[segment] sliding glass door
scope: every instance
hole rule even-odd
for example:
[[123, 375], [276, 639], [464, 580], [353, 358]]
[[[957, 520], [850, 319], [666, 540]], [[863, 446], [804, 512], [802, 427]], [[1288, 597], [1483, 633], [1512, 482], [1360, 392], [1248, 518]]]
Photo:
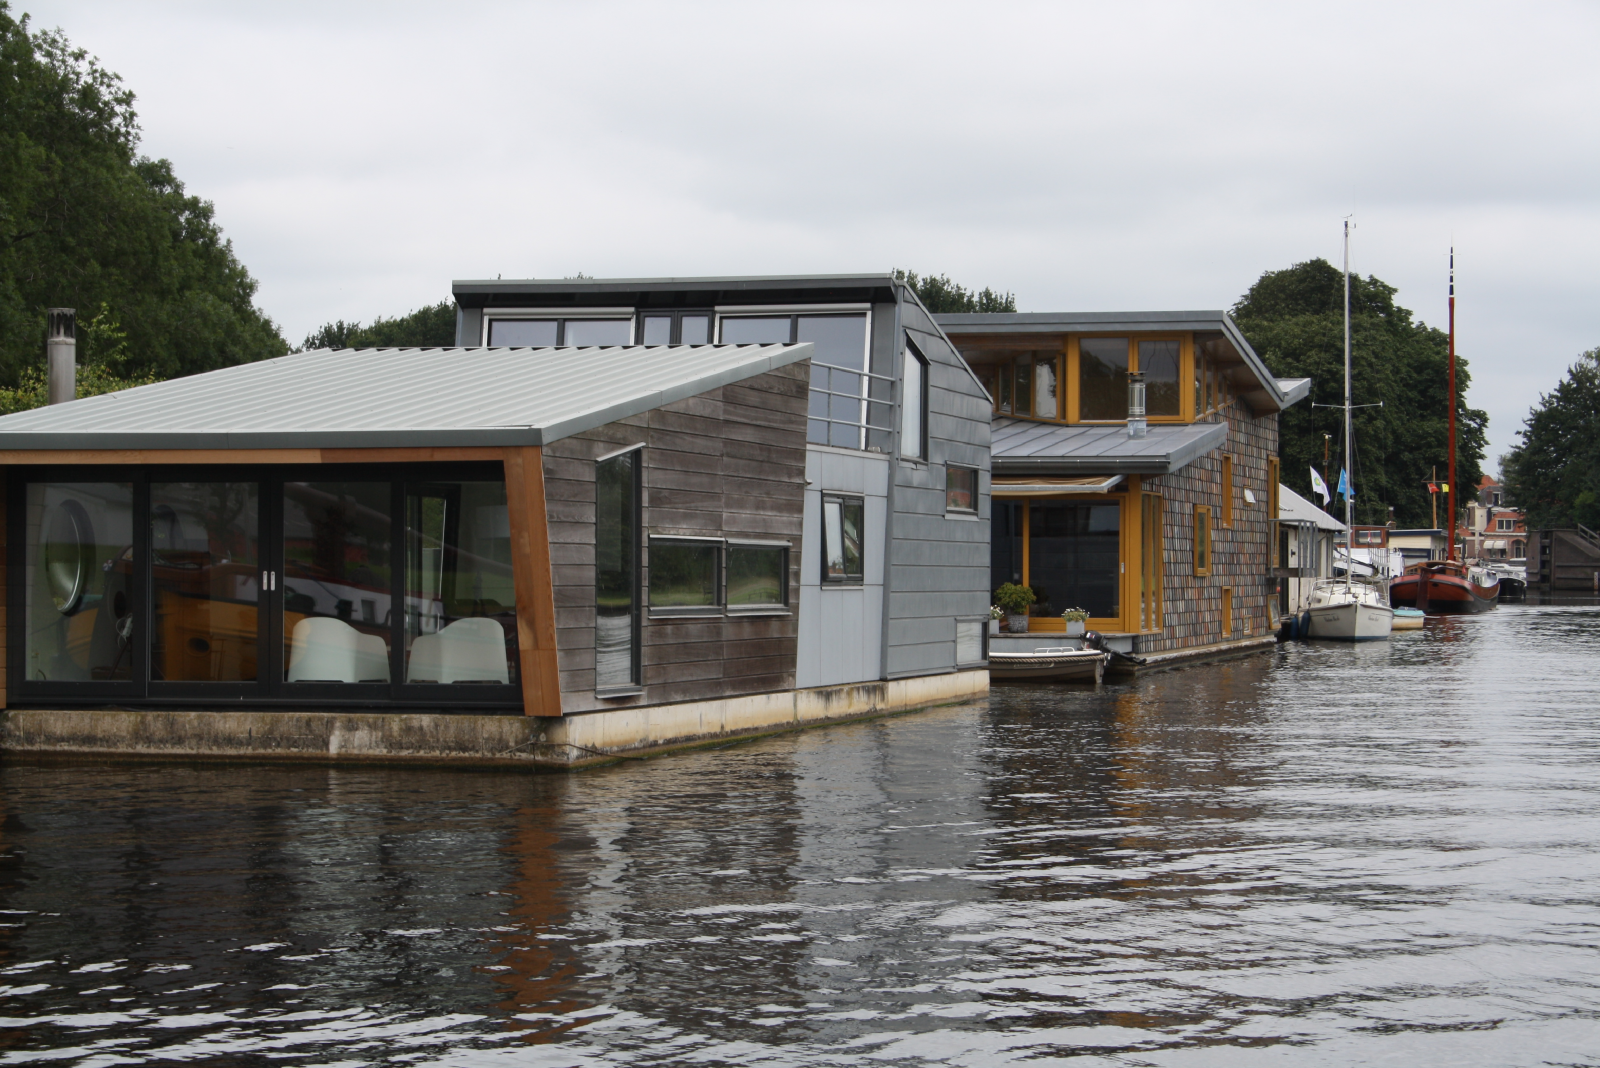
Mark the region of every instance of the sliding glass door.
[[230, 469], [225, 479], [218, 468], [150, 469], [21, 478], [11, 493], [10, 548], [11, 618], [12, 697], [161, 702], [216, 707], [217, 701], [287, 705], [429, 705], [440, 708], [521, 707], [509, 517], [499, 465], [371, 465], [356, 467]]

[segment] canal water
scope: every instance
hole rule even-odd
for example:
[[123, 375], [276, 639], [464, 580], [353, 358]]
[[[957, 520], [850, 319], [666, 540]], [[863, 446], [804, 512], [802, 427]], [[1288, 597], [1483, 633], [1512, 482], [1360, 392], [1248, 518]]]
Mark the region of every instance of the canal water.
[[1600, 608], [1505, 606], [1485, 617], [1430, 620], [1425, 631], [1358, 648], [1313, 643], [1099, 688], [1001, 688], [983, 703], [562, 775], [359, 769], [4, 764], [0, 769], [0, 1063], [526, 1066], [679, 1065], [1600, 1065]]

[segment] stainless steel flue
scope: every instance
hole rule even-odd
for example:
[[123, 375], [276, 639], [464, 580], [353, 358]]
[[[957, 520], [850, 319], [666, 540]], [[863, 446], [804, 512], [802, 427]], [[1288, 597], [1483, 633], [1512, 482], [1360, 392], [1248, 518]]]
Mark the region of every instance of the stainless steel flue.
[[75, 308], [50, 308], [47, 314], [47, 369], [48, 403], [52, 405], [75, 399], [76, 346], [75, 337]]

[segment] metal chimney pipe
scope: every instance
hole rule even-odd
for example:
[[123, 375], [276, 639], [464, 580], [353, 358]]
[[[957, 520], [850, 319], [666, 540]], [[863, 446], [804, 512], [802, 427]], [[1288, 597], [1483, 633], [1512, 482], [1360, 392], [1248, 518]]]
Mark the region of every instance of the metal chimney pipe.
[[75, 337], [75, 308], [50, 308], [47, 314], [47, 370], [48, 404], [54, 405], [75, 399], [76, 344]]

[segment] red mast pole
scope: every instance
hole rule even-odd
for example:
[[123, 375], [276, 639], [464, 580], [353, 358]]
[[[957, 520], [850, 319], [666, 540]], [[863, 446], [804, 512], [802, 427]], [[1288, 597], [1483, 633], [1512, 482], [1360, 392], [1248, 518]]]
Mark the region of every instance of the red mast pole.
[[1450, 251], [1449, 296], [1449, 365], [1448, 380], [1449, 403], [1448, 426], [1449, 448], [1448, 467], [1449, 477], [1447, 526], [1447, 559], [1455, 559], [1456, 493], [1457, 489], [1456, 470], [1456, 370], [1454, 324], [1455, 305], [1453, 251], [1453, 246]]

